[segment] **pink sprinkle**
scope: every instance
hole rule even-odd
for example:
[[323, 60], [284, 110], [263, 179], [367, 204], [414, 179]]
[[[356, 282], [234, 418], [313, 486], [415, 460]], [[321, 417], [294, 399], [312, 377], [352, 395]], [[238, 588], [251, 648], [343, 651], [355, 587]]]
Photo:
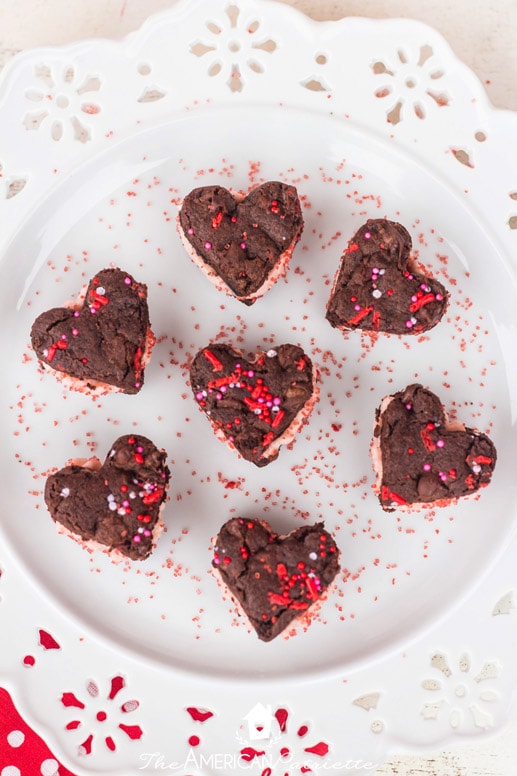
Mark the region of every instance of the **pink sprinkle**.
[[428, 463], [427, 463], [423, 465], [424, 472], [425, 471], [430, 471], [431, 469], [431, 465]]
[[212, 248], [212, 244], [211, 243], [207, 241], [204, 245], [205, 249], [210, 250]]
[[138, 446], [136, 449], [136, 450], [138, 453], [142, 453], [143, 452], [143, 448], [142, 446]]
[[254, 372], [253, 370], [249, 370], [248, 373], [248, 377], [252, 378], [254, 376]]
[[131, 278], [129, 277], [127, 277], [124, 279], [124, 283], [127, 285], [131, 285]]
[[202, 392], [197, 392], [196, 395], [196, 399], [199, 401], [204, 398], [204, 396]]
[[445, 443], [444, 442], [444, 441], [440, 439], [436, 441], [436, 446], [440, 448], [443, 448]]
[[412, 408], [412, 404], [410, 403], [408, 403], [405, 405], [407, 410], [410, 411]]
[[187, 231], [189, 235], [193, 235], [194, 233], [194, 229], [192, 227], [187, 230]]
[[364, 236], [365, 236], [366, 239], [369, 239], [371, 237], [371, 233], [370, 232], [366, 232]]
[[245, 242], [242, 242], [240, 245], [241, 249], [243, 250], [247, 249], [245, 248], [247, 247]]
[[281, 399], [278, 397], [274, 397], [273, 400], [273, 405], [275, 406], [279, 406], [281, 403]]
[[409, 320], [407, 320], [405, 326], [406, 324], [406, 328], [412, 328], [413, 325], [411, 321]]
[[139, 382], [135, 382], [135, 386], [136, 388], [140, 388], [141, 387], [141, 383]]
[[80, 314], [79, 311], [75, 311], [74, 313], [74, 317], [79, 317]]
[[135, 535], [133, 538], [133, 541], [138, 543], [139, 542], [141, 541], [141, 537], [139, 535]]
[[143, 533], [145, 537], [146, 536], [147, 537], [151, 535], [151, 531], [149, 529], [145, 529]]
[[78, 331], [75, 327], [73, 330], [72, 328], [72, 335], [76, 336], [78, 335]]

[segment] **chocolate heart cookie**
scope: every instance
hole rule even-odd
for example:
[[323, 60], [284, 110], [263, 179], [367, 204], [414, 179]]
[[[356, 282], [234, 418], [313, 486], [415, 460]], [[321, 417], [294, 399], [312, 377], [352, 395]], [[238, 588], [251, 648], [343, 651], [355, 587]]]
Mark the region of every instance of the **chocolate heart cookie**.
[[383, 510], [408, 509], [412, 505], [431, 504], [443, 506], [462, 497], [470, 495], [489, 484], [496, 461], [496, 449], [489, 437], [478, 431], [464, 426], [458, 422], [450, 423], [437, 396], [419, 384], [412, 384], [403, 390], [385, 398], [377, 411], [372, 452], [374, 466], [377, 473], [377, 489]]
[[144, 383], [144, 369], [155, 341], [150, 327], [146, 286], [136, 281], [126, 272], [118, 268], [109, 268], [101, 271], [90, 281], [85, 294], [78, 305], [51, 309], [38, 316], [31, 329], [32, 346], [40, 361], [58, 375], [69, 377], [68, 384], [75, 389], [95, 389], [117, 390], [129, 394], [136, 394]]
[[199, 351], [193, 361], [190, 372], [191, 386], [198, 405], [207, 415], [217, 435], [238, 451], [245, 459], [259, 466], [264, 466], [276, 458], [281, 445], [291, 442], [304, 421], [310, 414], [317, 397], [314, 368], [311, 361], [301, 348], [290, 344], [281, 345], [266, 352], [258, 353], [253, 361], [246, 360], [241, 352], [228, 345], [214, 344]]
[[368, 331], [398, 334], [419, 334], [430, 329], [438, 323], [444, 314], [448, 301], [448, 293], [442, 284], [418, 271], [410, 256], [412, 242], [408, 231], [398, 223], [382, 219], [369, 220], [356, 232], [342, 257], [327, 306], [326, 318], [332, 326], [341, 330], [363, 329]]
[[78, 463], [72, 463], [48, 477], [45, 488], [45, 502], [53, 520], [65, 529], [66, 533], [90, 549], [99, 549], [135, 560], [145, 559], [151, 553], [162, 526], [159, 519], [161, 508], [165, 500], [170, 477], [170, 472], [166, 464], [166, 452], [157, 448], [147, 437], [136, 435], [118, 437], [102, 465], [97, 457]]
[[209, 186], [193, 189], [184, 199], [178, 216], [178, 230], [187, 251], [191, 258], [217, 287], [247, 304], [252, 304], [268, 290], [280, 276], [284, 275], [293, 250], [303, 230], [303, 219], [296, 187], [272, 180], [255, 188], [247, 196], [234, 194], [219, 185]]
[[278, 635], [294, 620], [302, 615], [306, 615], [314, 604], [319, 601], [339, 571], [339, 551], [332, 537], [324, 528], [322, 523], [299, 527], [283, 537], [274, 532], [267, 522], [255, 519], [232, 518], [222, 526], [215, 542], [214, 556], [212, 564], [231, 593], [246, 615], [261, 641], [270, 641]]

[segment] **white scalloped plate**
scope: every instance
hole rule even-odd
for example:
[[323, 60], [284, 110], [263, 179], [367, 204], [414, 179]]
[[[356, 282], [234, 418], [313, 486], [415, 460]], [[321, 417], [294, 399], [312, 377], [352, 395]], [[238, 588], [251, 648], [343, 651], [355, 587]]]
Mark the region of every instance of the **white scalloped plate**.
[[[512, 544], [515, 527], [513, 483], [516, 384], [513, 351], [517, 305], [514, 273], [510, 130], [516, 117], [489, 109], [478, 85], [434, 32], [409, 21], [373, 23], [355, 19], [320, 26], [276, 3], [186, 3], [152, 20], [122, 44], [98, 41], [21, 56], [4, 76], [2, 94], [9, 153], [1, 164], [14, 175], [5, 187], [6, 245], [1, 266], [5, 384], [0, 418], [4, 430], [2, 535], [5, 546], [0, 585], [2, 623], [16, 634], [0, 660], [0, 673], [10, 675], [27, 714], [55, 745], [56, 752], [77, 773], [131, 773], [156, 766], [149, 752], [183, 768], [217, 773], [220, 754], [233, 771], [250, 766], [244, 755], [255, 742], [245, 716], [259, 702], [288, 711], [289, 725], [274, 713], [251, 765], [260, 774], [284, 747], [283, 767], [332, 767], [349, 760], [379, 763], [393, 747], [422, 748], [498, 727], [506, 721], [517, 667], [501, 636], [514, 639]], [[216, 335], [251, 352], [282, 342], [296, 342], [308, 351], [321, 372], [320, 403], [293, 446], [264, 470], [255, 469], [218, 442], [191, 397], [187, 361]], [[492, 484], [475, 499], [409, 516], [382, 513], [375, 496], [369, 450], [374, 413], [382, 397], [418, 380], [440, 395], [449, 413], [491, 435], [500, 454]], [[171, 493], [164, 515], [167, 529], [149, 561], [114, 564], [57, 534], [42, 501], [45, 473], [74, 456], [105, 455], [115, 437], [135, 430], [167, 449], [173, 475]], [[149, 285], [151, 318], [158, 342], [140, 395], [97, 398], [67, 392], [49, 375], [41, 372], [27, 342], [34, 316], [73, 297], [90, 276], [113, 263]], [[302, 200], [306, 227], [286, 278], [250, 309], [218, 293], [187, 259], [174, 228], [178, 200], [194, 186], [215, 181], [239, 190], [273, 178], [296, 184]], [[342, 573], [312, 621], [267, 644], [259, 642], [220, 591], [210, 571], [212, 537], [231, 514], [264, 517], [283, 532], [305, 521], [324, 520], [342, 550]], [[446, 318], [428, 334], [418, 338], [342, 336], [323, 319], [330, 284], [347, 240], [367, 217], [391, 217], [409, 228], [418, 259], [452, 291]], [[121, 675], [140, 719], [131, 734], [112, 720], [123, 709], [109, 681]], [[77, 720], [65, 699], [70, 691], [83, 703]], [[191, 718], [190, 705], [214, 712], [205, 722]], [[352, 61], [357, 72], [353, 84], [345, 76]], [[95, 716], [102, 705], [112, 729]], [[494, 210], [506, 194], [507, 215]], [[178, 83], [169, 73], [190, 74]], [[339, 730], [354, 730], [344, 742]]]

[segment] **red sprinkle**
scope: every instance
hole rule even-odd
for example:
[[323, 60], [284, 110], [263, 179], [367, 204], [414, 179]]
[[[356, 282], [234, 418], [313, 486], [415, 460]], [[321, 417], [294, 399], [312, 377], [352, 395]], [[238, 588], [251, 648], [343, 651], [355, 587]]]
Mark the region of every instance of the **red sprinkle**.
[[212, 228], [217, 229], [220, 225], [223, 218], [223, 212], [221, 209], [212, 219]]
[[92, 295], [93, 299], [100, 305], [106, 305], [109, 303], [109, 299], [105, 296], [101, 295], [94, 291], [91, 295]]
[[285, 414], [284, 410], [279, 410], [276, 414], [271, 424], [272, 428], [277, 428], [280, 424]]
[[63, 350], [67, 348], [67, 343], [63, 340], [59, 340], [58, 342], [53, 344], [48, 348], [47, 355], [47, 360], [52, 361], [55, 355], [57, 350], [59, 349]]
[[147, 494], [142, 498], [142, 502], [147, 505], [158, 502], [162, 498], [164, 491], [162, 488], [157, 488], [152, 492]]
[[431, 303], [429, 302], [435, 301], [435, 295], [432, 293], [428, 293], [419, 298], [410, 305], [409, 309], [412, 313], [416, 311], [425, 305]]
[[349, 324], [354, 325], [358, 323], [366, 317], [373, 311], [373, 306], [368, 307], [364, 308], [357, 313], [353, 318], [348, 321]]
[[268, 432], [268, 433], [264, 435], [262, 442], [263, 446], [266, 447], [270, 445], [273, 441], [274, 440], [274, 436], [273, 432]]
[[214, 371], [219, 371], [223, 369], [223, 365], [217, 358], [210, 350], [204, 350], [203, 353], [205, 357], [213, 367]]
[[492, 458], [482, 455], [480, 455], [475, 458], [474, 459], [474, 463], [477, 464], [483, 464], [490, 465], [492, 462]]
[[425, 428], [420, 431], [420, 435], [423, 443], [427, 450], [432, 451], [436, 450], [436, 446], [431, 437], [429, 433]]
[[390, 491], [388, 487], [384, 485], [381, 490], [381, 497], [384, 502], [391, 501], [396, 503], [400, 505], [406, 504], [407, 500], [400, 495], [394, 491]]

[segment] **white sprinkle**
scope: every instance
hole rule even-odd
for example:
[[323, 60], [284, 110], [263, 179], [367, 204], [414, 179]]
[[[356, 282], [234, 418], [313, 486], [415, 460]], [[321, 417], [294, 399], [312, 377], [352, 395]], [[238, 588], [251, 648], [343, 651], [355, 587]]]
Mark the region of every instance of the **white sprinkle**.
[[129, 498], [131, 499], [135, 499], [136, 497], [136, 493], [133, 491], [132, 490], [129, 494]]
[[66, 498], [70, 495], [70, 490], [68, 487], [64, 487], [60, 493], [61, 497]]
[[115, 501], [111, 501], [110, 503], [109, 501], [109, 509], [112, 511], [116, 511], [117, 509], [117, 505]]
[[273, 349], [271, 349], [267, 351], [266, 355], [270, 358], [277, 356], [277, 351]]
[[122, 508], [118, 509], [118, 514], [121, 516], [125, 515], [126, 513], [125, 507], [120, 507]]
[[479, 464], [475, 464], [471, 467], [472, 470], [475, 474], [479, 474], [481, 471], [481, 467]]
[[313, 552], [309, 553], [309, 558], [312, 560], [317, 560], [317, 556], [318, 557], [316, 552]]
[[100, 285], [97, 289], [97, 293], [102, 296], [105, 295], [106, 292], [104, 287], [100, 287]]
[[374, 289], [372, 293], [372, 296], [377, 299], [381, 297], [382, 295], [382, 291], [381, 293], [380, 289]]

